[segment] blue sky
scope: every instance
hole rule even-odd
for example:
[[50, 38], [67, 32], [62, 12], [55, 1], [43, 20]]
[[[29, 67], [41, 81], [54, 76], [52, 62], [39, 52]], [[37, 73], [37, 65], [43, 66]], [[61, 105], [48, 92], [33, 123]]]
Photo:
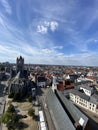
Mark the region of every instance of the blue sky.
[[21, 54], [25, 59], [25, 63], [44, 64], [49, 64], [72, 65], [83, 65], [98, 66], [98, 0], [0, 0], [0, 62], [8, 61], [11, 62], [16, 62], [16, 57], [19, 57]]

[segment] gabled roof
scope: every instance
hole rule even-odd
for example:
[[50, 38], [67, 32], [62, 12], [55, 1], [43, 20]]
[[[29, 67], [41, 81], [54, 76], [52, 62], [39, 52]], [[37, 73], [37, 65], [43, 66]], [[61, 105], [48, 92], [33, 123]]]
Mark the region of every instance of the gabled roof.
[[91, 91], [95, 88], [85, 85], [81, 85], [78, 87], [86, 89], [90, 91]]
[[83, 127], [84, 129], [88, 121], [87, 115], [86, 117], [76, 106], [71, 103], [73, 102], [71, 102], [65, 97], [64, 96], [60, 91], [57, 91], [57, 93], [61, 101], [62, 101], [66, 108], [69, 113], [73, 119], [74, 121], [79, 123], [79, 122], [81, 119], [84, 120]]
[[37, 77], [38, 82], [45, 82], [46, 80], [44, 76], [38, 76], [38, 79]]
[[46, 100], [51, 116], [51, 117], [55, 126], [56, 130], [75, 130], [75, 128], [69, 118], [67, 114], [64, 110], [61, 104], [56, 96], [51, 89], [50, 89], [47, 94], [46, 96]]
[[75, 89], [71, 89], [69, 93], [71, 93], [78, 96], [83, 99], [89, 101], [90, 99], [90, 97], [83, 93]]
[[14, 77], [12, 83], [15, 83], [20, 84], [18, 83], [23, 83], [23, 77], [21, 72], [19, 71], [15, 77], [15, 79]]
[[15, 77], [14, 79], [18, 79], [23, 78], [23, 76], [21, 72], [19, 71]]

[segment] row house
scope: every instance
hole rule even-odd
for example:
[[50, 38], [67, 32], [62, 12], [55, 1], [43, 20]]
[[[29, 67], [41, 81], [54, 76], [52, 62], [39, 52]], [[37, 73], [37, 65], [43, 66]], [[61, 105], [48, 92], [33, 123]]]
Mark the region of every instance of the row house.
[[70, 100], [71, 100], [76, 104], [84, 108], [89, 110], [90, 111], [98, 114], [98, 99], [96, 100], [93, 99], [97, 99], [92, 96], [90, 97], [81, 92], [80, 92], [77, 90], [74, 89], [70, 91], [69, 94]]
[[48, 109], [52, 120], [54, 125], [54, 130], [91, 130], [90, 121], [89, 123], [89, 118], [84, 114], [71, 102], [66, 98], [65, 97], [62, 93], [63, 92], [56, 90], [54, 93], [50, 88], [48, 92], [47, 91], [46, 97], [47, 109]]

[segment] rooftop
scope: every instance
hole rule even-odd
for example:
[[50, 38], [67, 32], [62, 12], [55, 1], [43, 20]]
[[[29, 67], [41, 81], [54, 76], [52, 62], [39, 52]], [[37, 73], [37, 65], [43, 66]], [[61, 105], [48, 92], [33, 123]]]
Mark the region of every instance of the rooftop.
[[88, 121], [87, 115], [86, 117], [76, 106], [71, 103], [73, 102], [71, 102], [65, 97], [64, 96], [61, 91], [57, 91], [57, 93], [59, 97], [64, 104], [66, 108], [66, 109], [69, 113], [73, 119], [75, 121], [73, 122], [78, 122], [78, 124], [81, 119], [84, 121], [83, 126], [84, 127], [85, 127]]
[[90, 100], [90, 97], [79, 91], [75, 89], [71, 89], [70, 92], [70, 93], [74, 93], [73, 94], [78, 96], [88, 101]]
[[67, 114], [64, 110], [61, 104], [57, 98], [56, 96], [51, 89], [50, 89], [47, 94], [46, 97], [46, 101], [48, 105], [49, 110], [51, 115], [51, 117], [54, 123], [56, 130], [75, 130], [75, 128], [69, 118]]
[[81, 85], [79, 86], [85, 89], [90, 90], [90, 91], [94, 89], [94, 88], [87, 85]]

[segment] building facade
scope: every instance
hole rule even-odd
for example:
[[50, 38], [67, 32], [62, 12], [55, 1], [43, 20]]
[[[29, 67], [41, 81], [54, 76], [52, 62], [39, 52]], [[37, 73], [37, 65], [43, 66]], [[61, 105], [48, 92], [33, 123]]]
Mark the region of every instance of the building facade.
[[89, 86], [83, 85], [81, 85], [80, 88], [80, 90], [83, 90], [86, 95], [91, 96], [94, 92], [94, 88]]
[[83, 93], [80, 92], [76, 90], [73, 90], [69, 92], [69, 94], [70, 100], [71, 100], [76, 104], [84, 108], [89, 110], [90, 111], [95, 113], [98, 114], [98, 102], [97, 101], [95, 102], [91, 100], [91, 98]]
[[24, 67], [24, 59], [21, 55], [20, 57], [16, 59], [16, 67], [18, 73], [19, 71], [23, 73]]
[[18, 93], [20, 94], [20, 97], [24, 96], [27, 91], [27, 83], [24, 78], [21, 78], [20, 76], [20, 72], [17, 72], [19, 73], [15, 76], [17, 77], [12, 78], [10, 82], [9, 81], [9, 85], [8, 94], [12, 94], [13, 92], [13, 94]]
[[46, 80], [44, 76], [38, 76], [37, 79], [37, 86], [42, 87], [46, 87]]

